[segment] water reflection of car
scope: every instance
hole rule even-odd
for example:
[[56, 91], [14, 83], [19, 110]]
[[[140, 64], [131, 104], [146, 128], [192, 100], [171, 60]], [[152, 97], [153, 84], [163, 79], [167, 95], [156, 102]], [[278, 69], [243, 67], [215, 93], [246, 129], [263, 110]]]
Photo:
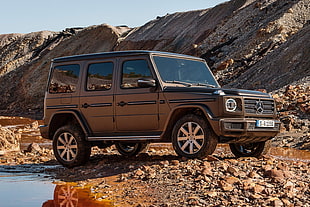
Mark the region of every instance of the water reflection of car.
[[95, 200], [92, 198], [90, 188], [78, 188], [72, 185], [68, 184], [63, 184], [65, 185], [56, 185], [55, 189], [54, 190], [54, 198], [53, 200], [49, 200], [43, 203], [42, 207], [91, 207], [111, 207], [113, 206], [112, 202], [107, 200], [99, 201]]

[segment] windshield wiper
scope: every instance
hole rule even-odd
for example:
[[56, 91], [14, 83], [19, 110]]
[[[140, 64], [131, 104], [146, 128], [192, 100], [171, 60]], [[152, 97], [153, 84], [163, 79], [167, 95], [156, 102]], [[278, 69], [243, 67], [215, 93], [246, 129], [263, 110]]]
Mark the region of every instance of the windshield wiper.
[[172, 80], [174, 81], [164, 81], [167, 83], [172, 83], [181, 84], [188, 87], [192, 86], [192, 84], [187, 82]]
[[216, 88], [216, 86], [210, 84], [200, 83], [195, 84], [198, 86], [208, 86], [206, 87]]

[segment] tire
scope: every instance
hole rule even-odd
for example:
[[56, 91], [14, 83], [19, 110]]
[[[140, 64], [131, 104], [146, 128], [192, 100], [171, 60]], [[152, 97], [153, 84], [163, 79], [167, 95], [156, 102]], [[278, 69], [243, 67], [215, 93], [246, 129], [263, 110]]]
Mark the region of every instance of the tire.
[[172, 133], [172, 144], [176, 153], [182, 157], [191, 158], [203, 158], [207, 156], [212, 154], [215, 150], [218, 142], [218, 137], [214, 133], [212, 129], [204, 118], [197, 116], [193, 114], [190, 114], [183, 117], [175, 123]]
[[231, 151], [236, 157], [256, 157], [258, 158], [268, 153], [269, 150], [271, 145], [271, 140], [269, 140], [265, 142], [250, 143], [244, 144], [229, 144]]
[[119, 142], [115, 144], [116, 148], [120, 154], [127, 157], [134, 156], [135, 156], [144, 150], [148, 147], [148, 144], [146, 143], [139, 143], [123, 142]]
[[57, 160], [64, 166], [70, 168], [75, 166], [79, 166], [85, 164], [89, 159], [91, 152], [91, 147], [90, 143], [85, 140], [85, 135], [79, 127], [68, 125], [62, 127], [58, 129], [54, 135], [53, 140], [53, 148], [54, 154]]

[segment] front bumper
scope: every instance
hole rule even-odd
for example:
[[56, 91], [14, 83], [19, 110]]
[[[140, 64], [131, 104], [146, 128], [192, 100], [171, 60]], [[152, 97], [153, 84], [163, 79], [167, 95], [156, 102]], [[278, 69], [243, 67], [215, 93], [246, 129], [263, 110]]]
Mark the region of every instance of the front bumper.
[[274, 126], [272, 127], [258, 127], [257, 125], [257, 121], [259, 120], [263, 120], [265, 119], [247, 118], [231, 118], [227, 119], [220, 119], [220, 122], [221, 136], [228, 137], [273, 137], [277, 135], [279, 133], [280, 129], [281, 122], [278, 120], [273, 120], [274, 122]]

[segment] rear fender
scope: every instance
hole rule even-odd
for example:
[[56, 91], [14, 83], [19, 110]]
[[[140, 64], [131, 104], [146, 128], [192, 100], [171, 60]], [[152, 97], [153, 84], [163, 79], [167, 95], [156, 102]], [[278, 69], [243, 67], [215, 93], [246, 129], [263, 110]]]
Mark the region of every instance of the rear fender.
[[51, 118], [49, 124], [49, 138], [52, 139], [53, 135], [57, 129], [60, 127], [56, 127], [54, 126], [61, 126], [74, 123], [78, 124], [83, 131], [86, 137], [90, 136], [91, 134], [91, 130], [88, 125], [85, 119], [78, 111], [74, 110], [61, 110], [56, 112], [55, 112]]

